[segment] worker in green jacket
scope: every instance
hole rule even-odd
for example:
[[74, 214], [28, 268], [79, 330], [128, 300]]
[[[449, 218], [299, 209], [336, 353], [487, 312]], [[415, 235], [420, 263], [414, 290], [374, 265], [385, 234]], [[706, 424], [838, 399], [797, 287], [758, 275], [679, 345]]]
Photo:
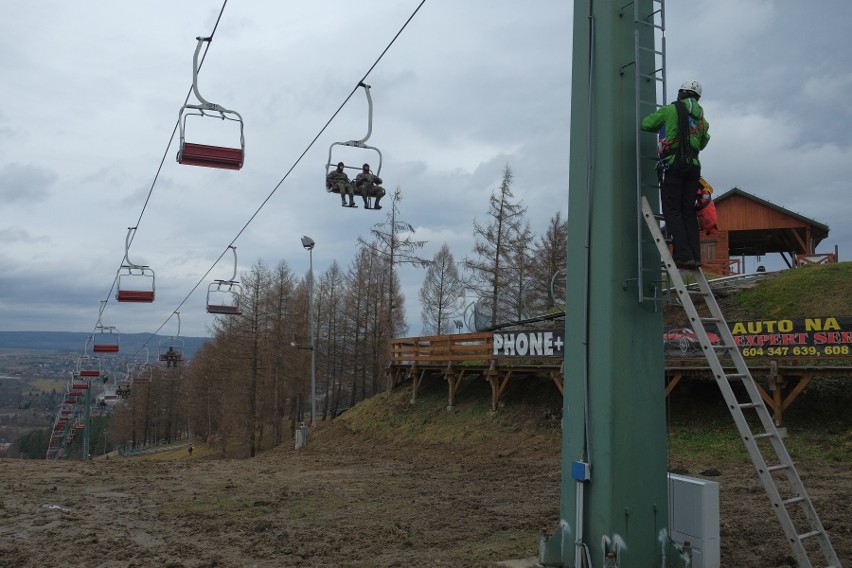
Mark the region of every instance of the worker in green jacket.
[[673, 258], [678, 268], [690, 270], [701, 268], [699, 229], [695, 207], [696, 195], [700, 187], [701, 167], [698, 155], [706, 146], [710, 138], [709, 125], [698, 102], [702, 94], [702, 85], [697, 81], [686, 81], [679, 89], [676, 101], [662, 107], [642, 120], [641, 125], [642, 130], [658, 133], [658, 146], [659, 156], [657, 171], [660, 182], [661, 200], [666, 229], [673, 243]]

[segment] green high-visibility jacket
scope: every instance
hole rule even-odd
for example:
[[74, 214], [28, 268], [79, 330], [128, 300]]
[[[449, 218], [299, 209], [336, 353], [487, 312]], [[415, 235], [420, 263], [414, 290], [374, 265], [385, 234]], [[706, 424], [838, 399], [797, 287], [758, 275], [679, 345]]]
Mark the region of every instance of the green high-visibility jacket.
[[[641, 124], [641, 130], [658, 133], [657, 142], [661, 165], [667, 167], [671, 165], [675, 159], [678, 147], [678, 118], [674, 102], [664, 106], [642, 119]], [[693, 160], [693, 164], [699, 166], [698, 152], [704, 149], [709, 141], [709, 124], [705, 118], [703, 110], [695, 98], [686, 98], [682, 100], [688, 112], [690, 129], [689, 136], [689, 142], [696, 156]]]

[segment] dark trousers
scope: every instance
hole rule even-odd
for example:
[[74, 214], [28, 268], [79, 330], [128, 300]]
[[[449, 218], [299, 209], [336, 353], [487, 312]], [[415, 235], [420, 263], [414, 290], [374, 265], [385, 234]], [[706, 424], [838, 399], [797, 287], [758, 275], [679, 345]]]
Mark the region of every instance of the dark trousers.
[[666, 225], [666, 229], [673, 242], [673, 259], [679, 262], [691, 260], [701, 261], [699, 230], [695, 207], [696, 194], [699, 187], [700, 167], [696, 166], [690, 166], [682, 168], [672, 167], [665, 172], [660, 186], [661, 194], [662, 211]]

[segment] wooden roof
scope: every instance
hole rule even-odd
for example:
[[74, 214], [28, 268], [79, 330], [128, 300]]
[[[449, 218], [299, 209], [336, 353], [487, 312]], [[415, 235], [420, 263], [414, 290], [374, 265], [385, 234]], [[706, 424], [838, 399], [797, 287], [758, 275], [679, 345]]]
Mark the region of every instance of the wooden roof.
[[719, 230], [728, 232], [729, 237], [728, 248], [730, 256], [748, 255], [763, 255], [774, 252], [796, 254], [811, 254], [820, 242], [828, 236], [829, 230], [828, 226], [760, 198], [739, 188], [735, 187], [713, 200], [718, 211]]

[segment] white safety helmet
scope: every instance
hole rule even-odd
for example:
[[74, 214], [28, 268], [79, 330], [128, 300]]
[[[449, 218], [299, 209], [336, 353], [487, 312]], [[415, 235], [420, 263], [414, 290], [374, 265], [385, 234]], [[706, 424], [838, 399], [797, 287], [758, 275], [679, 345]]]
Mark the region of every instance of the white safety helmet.
[[680, 90], [683, 91], [689, 91], [693, 92], [700, 97], [702, 96], [702, 86], [700, 82], [695, 80], [688, 80], [681, 85]]

